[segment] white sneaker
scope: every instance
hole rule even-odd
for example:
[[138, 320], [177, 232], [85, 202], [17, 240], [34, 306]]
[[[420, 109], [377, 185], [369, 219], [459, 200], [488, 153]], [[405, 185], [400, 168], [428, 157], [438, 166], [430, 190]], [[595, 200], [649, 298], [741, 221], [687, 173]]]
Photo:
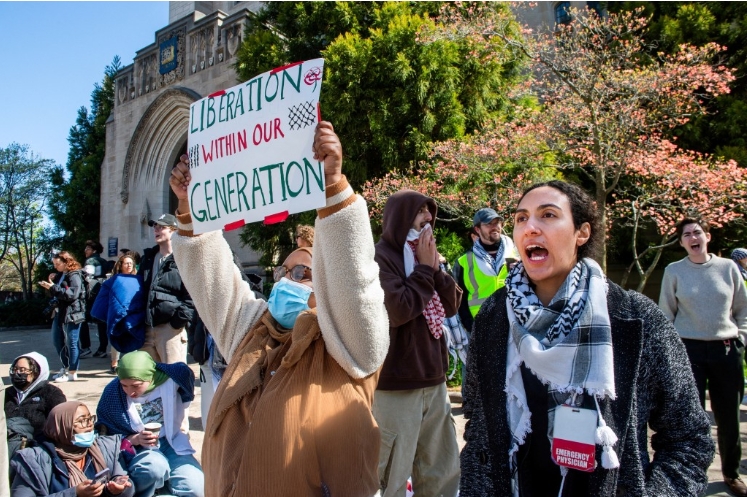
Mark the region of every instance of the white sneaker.
[[67, 375], [68, 381], [78, 381], [77, 372], [72, 372], [74, 373], [68, 373], [68, 377]]
[[60, 368], [59, 372], [55, 374], [52, 376], [52, 380], [57, 381], [58, 378], [67, 376], [68, 373], [66, 369], [64, 368]]
[[72, 376], [69, 374], [65, 374], [61, 376], [58, 376], [53, 380], [58, 383], [67, 382], [69, 381], [69, 376]]

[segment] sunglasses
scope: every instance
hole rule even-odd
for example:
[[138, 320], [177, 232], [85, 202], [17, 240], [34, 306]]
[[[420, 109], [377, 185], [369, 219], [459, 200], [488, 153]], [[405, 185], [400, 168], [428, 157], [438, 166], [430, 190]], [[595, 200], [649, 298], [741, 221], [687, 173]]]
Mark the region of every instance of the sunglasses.
[[[290, 279], [294, 281], [299, 282], [306, 280], [311, 280], [311, 267], [299, 264], [294, 266], [289, 270], [284, 266], [276, 267], [273, 274], [274, 280], [276, 282], [280, 281], [283, 277], [287, 275]], [[306, 273], [307, 269], [309, 273], [309, 277], [305, 278]]]

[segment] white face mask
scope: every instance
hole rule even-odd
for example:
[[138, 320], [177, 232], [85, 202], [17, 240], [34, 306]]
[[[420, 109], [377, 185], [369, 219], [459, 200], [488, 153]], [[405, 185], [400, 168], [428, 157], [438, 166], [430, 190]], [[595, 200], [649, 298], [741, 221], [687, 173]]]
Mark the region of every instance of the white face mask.
[[420, 234], [425, 230], [429, 230], [432, 229], [430, 223], [427, 223], [422, 229], [418, 231], [413, 228], [410, 229], [407, 236], [407, 241], [413, 241], [419, 238]]

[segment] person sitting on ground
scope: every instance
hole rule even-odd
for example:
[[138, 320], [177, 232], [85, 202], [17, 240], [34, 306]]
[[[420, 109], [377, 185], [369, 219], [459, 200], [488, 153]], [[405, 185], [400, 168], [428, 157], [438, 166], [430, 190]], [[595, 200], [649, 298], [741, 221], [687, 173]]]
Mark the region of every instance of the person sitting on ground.
[[119, 353], [127, 353], [141, 348], [145, 340], [145, 296], [141, 277], [137, 273], [135, 266], [134, 254], [129, 253], [120, 257], [113, 268], [113, 276], [104, 282], [92, 308], [91, 313], [93, 317], [106, 323], [107, 329], [107, 334], [112, 345], [111, 368], [110, 373], [116, 373]]
[[[58, 405], [52, 409], [45, 423], [43, 440], [36, 446], [19, 451], [9, 463], [12, 483], [11, 492], [12, 497], [85, 497], [109, 496], [132, 497], [135, 490], [119, 460], [121, 436], [98, 437], [93, 430], [96, 417], [91, 415], [86, 405], [76, 401], [69, 401]], [[94, 481], [96, 474], [107, 470], [105, 482]]]
[[[98, 421], [105, 426], [108, 432], [125, 436], [137, 452], [128, 464], [128, 471], [136, 489], [136, 497], [148, 497], [167, 484], [173, 494], [185, 497], [203, 497], [204, 479], [199, 462], [192, 456], [195, 452], [187, 435], [181, 429], [190, 403], [194, 398], [194, 373], [185, 363], [166, 364], [154, 362], [150, 354], [144, 351], [135, 351], [123, 355], [120, 359], [116, 377], [105, 388], [97, 408]], [[160, 432], [151, 431], [144, 427], [151, 422], [161, 424]]]
[[302, 248], [306, 247], [310, 248], [313, 247], [314, 239], [314, 229], [312, 226], [304, 225], [299, 225], [296, 229], [295, 234], [295, 238], [298, 248]]
[[52, 297], [58, 301], [58, 307], [52, 325], [52, 335], [53, 343], [62, 363], [63, 367], [58, 374], [53, 377], [55, 382], [77, 381], [77, 372], [80, 362], [79, 333], [86, 314], [86, 298], [83, 280], [83, 269], [73, 255], [65, 251], [61, 251], [53, 256], [52, 261], [56, 270], [62, 273], [60, 279], [54, 282], [55, 274], [50, 274], [48, 280], [37, 282], [41, 287], [50, 291]]
[[324, 162], [327, 205], [317, 210], [315, 230], [320, 235], [314, 248], [301, 248], [291, 253], [274, 273], [275, 284], [267, 302], [257, 299], [234, 264], [231, 251], [220, 230], [193, 237], [188, 194], [191, 177], [187, 155], [172, 169], [170, 184], [179, 201], [177, 215], [180, 231], [173, 237], [174, 255], [199, 314], [229, 363], [210, 406], [202, 453], [209, 497], [268, 497], [321, 495], [371, 497], [379, 492], [378, 461], [380, 434], [371, 411], [379, 371], [389, 349], [389, 326], [365, 201], [352, 190], [342, 172], [342, 147], [330, 122], [320, 122], [317, 127], [313, 148], [314, 159]]
[[4, 410], [7, 419], [18, 417], [26, 418], [32, 426], [35, 438], [42, 433], [47, 418], [51, 410], [56, 406], [66, 401], [64, 393], [56, 386], [48, 382], [49, 374], [49, 366], [46, 358], [37, 352], [31, 352], [17, 357], [10, 366], [10, 377], [13, 388], [6, 391]]

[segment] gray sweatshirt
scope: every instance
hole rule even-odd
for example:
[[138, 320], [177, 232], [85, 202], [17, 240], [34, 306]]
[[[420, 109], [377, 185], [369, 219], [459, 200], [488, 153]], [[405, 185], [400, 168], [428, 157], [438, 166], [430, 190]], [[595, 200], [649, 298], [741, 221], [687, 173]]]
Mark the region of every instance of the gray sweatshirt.
[[738, 337], [745, 344], [747, 337], [747, 290], [737, 267], [731, 260], [718, 257], [711, 254], [710, 260], [703, 264], [695, 264], [687, 257], [666, 267], [662, 283], [659, 304], [664, 313], [673, 323], [681, 338], [700, 340], [724, 340]]

